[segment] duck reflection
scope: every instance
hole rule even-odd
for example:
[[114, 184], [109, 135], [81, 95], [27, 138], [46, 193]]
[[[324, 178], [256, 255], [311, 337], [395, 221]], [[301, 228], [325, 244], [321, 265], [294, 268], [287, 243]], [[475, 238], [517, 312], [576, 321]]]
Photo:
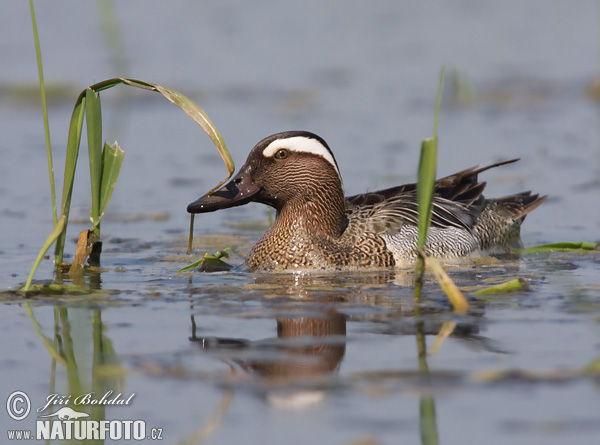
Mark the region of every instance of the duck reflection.
[[344, 315], [330, 308], [319, 316], [277, 317], [277, 339], [268, 339], [257, 341], [217, 337], [197, 337], [194, 324], [190, 340], [199, 344], [203, 350], [223, 355], [247, 372], [265, 379], [270, 383], [283, 382], [289, 383], [298, 380], [330, 374], [338, 370], [345, 353], [346, 320]]
[[[255, 287], [270, 298], [285, 296], [301, 300], [303, 305], [313, 302], [326, 302], [347, 313], [346, 321], [360, 323], [370, 323], [369, 330], [375, 334], [413, 336], [420, 332], [428, 336], [436, 337], [448, 319], [452, 319], [450, 304], [445, 297], [434, 299], [423, 299], [416, 309], [413, 289], [415, 273], [411, 270], [381, 270], [364, 273], [310, 274], [272, 274], [258, 275], [247, 289], [251, 291]], [[494, 341], [480, 334], [482, 324], [485, 325], [485, 304], [472, 301], [472, 306], [468, 317], [462, 317], [455, 324], [449, 336], [459, 341], [471, 349], [500, 353], [505, 352]], [[439, 294], [438, 285], [433, 277], [427, 276], [424, 284]], [[463, 274], [462, 281], [467, 282], [473, 278], [468, 274]], [[398, 283], [411, 284], [399, 286]]]

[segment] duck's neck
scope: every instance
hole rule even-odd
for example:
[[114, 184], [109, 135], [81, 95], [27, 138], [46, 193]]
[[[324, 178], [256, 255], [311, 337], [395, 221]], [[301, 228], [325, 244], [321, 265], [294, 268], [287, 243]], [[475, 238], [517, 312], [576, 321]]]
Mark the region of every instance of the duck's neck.
[[273, 229], [278, 231], [281, 230], [293, 232], [300, 231], [305, 231], [312, 235], [324, 235], [336, 238], [340, 236], [344, 230], [345, 218], [345, 201], [343, 189], [341, 187], [325, 194], [323, 189], [317, 193], [307, 196], [303, 196], [297, 199], [289, 201], [279, 210], [277, 219], [274, 224]]

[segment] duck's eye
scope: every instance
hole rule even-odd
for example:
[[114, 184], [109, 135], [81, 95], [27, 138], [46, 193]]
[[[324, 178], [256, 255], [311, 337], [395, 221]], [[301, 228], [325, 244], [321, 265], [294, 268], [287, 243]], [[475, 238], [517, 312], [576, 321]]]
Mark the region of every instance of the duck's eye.
[[274, 157], [276, 159], [285, 159], [288, 157], [289, 153], [290, 152], [286, 149], [280, 149], [275, 152]]

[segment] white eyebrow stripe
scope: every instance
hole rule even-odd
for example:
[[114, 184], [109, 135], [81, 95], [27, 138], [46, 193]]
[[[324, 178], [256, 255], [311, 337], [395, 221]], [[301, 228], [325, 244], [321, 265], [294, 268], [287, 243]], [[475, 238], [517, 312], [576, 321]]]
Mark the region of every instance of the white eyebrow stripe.
[[321, 156], [331, 164], [340, 177], [340, 174], [335, 161], [330, 151], [319, 142], [318, 140], [301, 136], [297, 136], [284, 139], [278, 139], [270, 143], [263, 151], [263, 155], [266, 157], [272, 157], [278, 149], [287, 149], [295, 152], [315, 154]]

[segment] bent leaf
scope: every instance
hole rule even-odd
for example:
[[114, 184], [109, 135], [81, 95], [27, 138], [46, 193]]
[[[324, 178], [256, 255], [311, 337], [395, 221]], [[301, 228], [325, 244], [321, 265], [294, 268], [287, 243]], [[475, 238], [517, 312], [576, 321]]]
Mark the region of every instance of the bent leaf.
[[222, 137], [208, 116], [201, 107], [184, 95], [174, 90], [158, 85], [131, 79], [122, 79], [121, 77], [120, 81], [128, 85], [134, 86], [139, 88], [148, 89], [159, 92], [168, 100], [179, 107], [195, 121], [199, 124], [212, 140], [219, 152], [224, 162], [229, 175], [206, 194], [210, 194], [220, 187], [233, 175], [235, 168], [234, 163]]
[[25, 284], [22, 289], [26, 293], [30, 288], [34, 273], [42, 259], [44, 255], [49, 248], [57, 239], [63, 232], [65, 228], [66, 220], [64, 214], [58, 221], [51, 232], [41, 249], [36, 259]]
[[[187, 114], [198, 123], [209, 136], [217, 148], [227, 168], [228, 176], [208, 193], [211, 193], [227, 181], [233, 174], [235, 166], [222, 137], [203, 109], [181, 93], [158, 85], [134, 79], [113, 78], [92, 85], [81, 92], [75, 104], [70, 123], [65, 166], [65, 174], [60, 215], [65, 218], [64, 225], [68, 223], [74, 178], [79, 151], [85, 110], [91, 111], [93, 115], [87, 119], [93, 123], [93, 135], [89, 138], [95, 145], [99, 134], [97, 129], [102, 127], [96, 114], [99, 110], [98, 92], [123, 84], [160, 93], [172, 103], [178, 106]], [[55, 252], [55, 265], [62, 263], [66, 233], [64, 230], [56, 241]], [[98, 218], [103, 214], [101, 200], [104, 204], [104, 211], [110, 197], [110, 193], [99, 200], [98, 208]], [[85, 106], [88, 99], [94, 102], [89, 108]], [[95, 218], [95, 226], [100, 221]], [[108, 178], [106, 184], [111, 183]]]
[[430, 267], [442, 289], [446, 294], [453, 307], [454, 312], [467, 312], [469, 309], [469, 303], [459, 289], [446, 273], [435, 257], [427, 256], [425, 258], [426, 264]]

